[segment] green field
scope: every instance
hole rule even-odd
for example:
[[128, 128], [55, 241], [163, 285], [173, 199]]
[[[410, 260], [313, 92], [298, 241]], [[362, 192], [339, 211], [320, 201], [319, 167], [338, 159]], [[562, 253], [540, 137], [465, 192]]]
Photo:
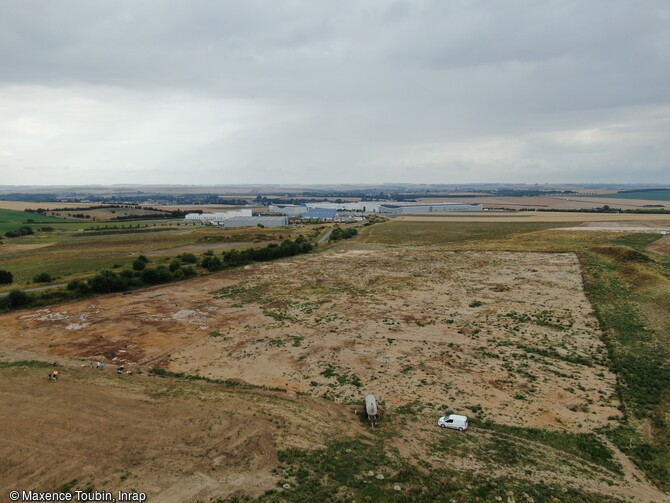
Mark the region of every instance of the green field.
[[32, 226], [41, 226], [69, 222], [66, 219], [44, 216], [34, 213], [29, 213], [21, 211], [17, 211], [4, 209], [0, 209], [0, 233], [3, 237], [6, 232], [15, 230], [25, 225]]
[[48, 224], [56, 230], [45, 232], [38, 232], [39, 226], [35, 225], [36, 234], [17, 238], [5, 238], [0, 246], [0, 259], [3, 269], [9, 270], [14, 276], [14, 284], [1, 287], [0, 291], [29, 285], [36, 275], [45, 272], [61, 283], [74, 279], [89, 277], [104, 269], [119, 269], [130, 266], [135, 258], [141, 254], [147, 255], [155, 265], [169, 262], [176, 253], [174, 249], [200, 254], [209, 249], [223, 246], [244, 248], [251, 246], [259, 246], [289, 238], [294, 238], [301, 232], [308, 234], [317, 231], [318, 226], [296, 227], [292, 229], [278, 228], [253, 228], [225, 229], [187, 224], [181, 221], [93, 222], [70, 222], [59, 220]]
[[429, 244], [436, 245], [440, 244], [474, 242], [504, 238], [509, 236], [560, 227], [572, 227], [580, 224], [580, 221], [570, 222], [480, 222], [414, 221], [392, 220], [381, 224], [365, 227], [361, 230], [360, 237], [356, 240], [371, 243], [396, 244]]

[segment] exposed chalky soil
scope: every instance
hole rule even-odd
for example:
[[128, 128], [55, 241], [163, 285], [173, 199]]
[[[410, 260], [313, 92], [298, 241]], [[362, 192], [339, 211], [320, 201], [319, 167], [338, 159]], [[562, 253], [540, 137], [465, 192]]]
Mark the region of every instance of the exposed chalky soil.
[[521, 426], [545, 426], [574, 431], [592, 430], [618, 415], [613, 375], [603, 364], [605, 353], [591, 308], [583, 293], [579, 265], [574, 254], [474, 252], [449, 252], [437, 247], [397, 248], [361, 248], [257, 265], [179, 284], [158, 287], [128, 295], [114, 295], [41, 310], [4, 315], [0, 331], [6, 346], [31, 351], [49, 347], [49, 353], [130, 365], [159, 365], [174, 370], [216, 378], [239, 379], [253, 384], [290, 389], [345, 402], [358, 401], [365, 393], [376, 393], [391, 408], [415, 402], [467, 413], [468, 409], [485, 417]]
[[171, 356], [172, 369], [289, 388], [347, 402], [359, 400], [364, 393], [375, 392], [391, 407], [414, 402], [443, 405], [453, 410], [475, 410], [495, 420], [526, 426], [551, 426], [571, 430], [588, 430], [606, 423], [608, 417], [619, 415], [613, 395], [614, 376], [602, 364], [604, 352], [590, 307], [583, 294], [577, 257], [566, 254], [490, 253], [457, 253], [425, 249], [350, 250], [257, 267], [240, 282], [213, 292], [213, 302], [223, 302], [230, 313], [220, 321], [213, 313], [209, 327], [220, 336], [206, 337]]
[[[275, 454], [285, 448], [320, 449], [345, 434], [385, 439], [388, 454], [418, 463], [422, 476], [453, 481], [455, 490], [468, 492], [472, 480], [525, 479], [531, 486], [499, 486], [519, 495], [544, 482], [609, 496], [648, 501], [664, 500], [617, 450], [613, 455], [592, 433], [600, 427], [616, 423], [620, 413], [598, 325], [583, 291], [579, 262], [574, 254], [447, 251], [439, 247], [391, 247], [350, 243], [320, 253], [251, 266], [168, 285], [0, 316], [0, 358], [56, 360], [79, 370], [74, 388], [66, 370], [62, 384], [74, 393], [53, 410], [71, 427], [33, 427], [34, 435], [20, 432], [21, 425], [35, 420], [53, 397], [18, 370], [5, 370], [4, 411], [23, 403], [24, 415], [5, 414], [0, 441], [14, 468], [0, 479], [7, 488], [19, 471], [33, 469], [13, 453], [9, 439], [22, 435], [37, 447], [37, 437], [60, 443], [80, 440], [70, 459], [82, 459], [58, 472], [58, 480], [36, 470], [32, 476], [45, 487], [73, 478], [92, 462], [78, 451], [95, 453], [98, 431], [114, 430], [112, 440], [120, 446], [138, 445], [130, 467], [108, 476], [114, 466], [128, 466], [121, 449], [106, 469], [85, 471], [83, 478], [104, 489], [126, 480], [152, 480], [151, 494], [177, 494], [184, 502], [212, 496], [256, 495], [286, 482], [299, 497], [301, 484]], [[213, 382], [196, 386], [179, 379], [154, 386], [155, 377], [140, 376], [136, 372], [158, 366], [172, 372], [226, 380], [222, 393]], [[385, 416], [379, 429], [369, 430], [352, 412], [369, 392], [379, 396]], [[474, 421], [471, 430], [463, 434], [436, 428], [436, 418], [447, 412], [466, 413]], [[125, 382], [145, 383], [136, 389], [113, 385], [116, 364], [135, 371], [135, 376], [117, 376]], [[291, 391], [282, 400], [273, 392], [242, 387], [239, 395], [227, 388], [236, 382]], [[152, 468], [165, 446], [174, 446], [168, 470]], [[390, 471], [383, 483], [391, 495], [406, 485]], [[119, 422], [146, 424], [141, 431], [112, 427]], [[108, 363], [104, 376], [88, 366], [97, 360]], [[468, 474], [458, 485], [452, 471]], [[168, 423], [165, 439], [159, 432]]]

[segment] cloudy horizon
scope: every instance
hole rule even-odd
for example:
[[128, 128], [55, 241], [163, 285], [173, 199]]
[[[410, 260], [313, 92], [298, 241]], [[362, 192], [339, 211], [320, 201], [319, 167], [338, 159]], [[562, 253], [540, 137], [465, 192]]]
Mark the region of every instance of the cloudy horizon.
[[670, 167], [670, 3], [662, 1], [476, 1], [264, 2], [84, 1], [40, 2], [31, 0], [0, 5], [0, 184], [148, 184], [521, 183], [667, 183]]

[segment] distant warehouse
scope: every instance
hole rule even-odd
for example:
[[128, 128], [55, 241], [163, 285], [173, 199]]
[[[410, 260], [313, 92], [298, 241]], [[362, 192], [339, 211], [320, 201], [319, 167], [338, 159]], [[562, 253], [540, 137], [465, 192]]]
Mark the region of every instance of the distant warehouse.
[[190, 213], [185, 216], [185, 221], [208, 223], [214, 223], [223, 221], [230, 218], [248, 216], [252, 216], [252, 209], [241, 209], [239, 210], [231, 210], [223, 212], [207, 213]]
[[330, 220], [334, 220], [337, 214], [337, 209], [321, 208], [313, 208], [304, 213], [301, 218], [304, 219]]
[[271, 204], [268, 209], [269, 213], [274, 214], [293, 216], [299, 216], [303, 214], [308, 211], [307, 205], [275, 204]]
[[261, 225], [265, 227], [279, 227], [288, 225], [288, 216], [243, 216], [230, 218], [223, 221], [224, 228], [251, 227]]
[[463, 211], [483, 211], [482, 204], [439, 203], [385, 203], [380, 205], [379, 212], [389, 214], [422, 214], [436, 212]]

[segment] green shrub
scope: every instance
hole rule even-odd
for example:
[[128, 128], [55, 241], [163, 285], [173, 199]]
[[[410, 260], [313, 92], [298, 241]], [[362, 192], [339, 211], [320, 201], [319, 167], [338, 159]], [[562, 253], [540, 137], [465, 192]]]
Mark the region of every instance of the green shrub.
[[343, 229], [338, 226], [334, 228], [330, 236], [329, 241], [335, 241], [343, 239], [348, 239], [353, 237], [358, 234], [357, 229], [351, 227]]
[[37, 275], [32, 280], [36, 283], [51, 283], [54, 279], [48, 273], [44, 272]]
[[201, 262], [202, 267], [203, 267], [210, 271], [216, 271], [220, 270], [224, 268], [224, 264], [222, 260], [218, 257], [205, 254]]
[[182, 262], [186, 264], [196, 264], [198, 261], [197, 256], [191, 253], [184, 253], [176, 257]]
[[128, 279], [120, 276], [112, 271], [106, 270], [101, 272], [91, 279], [89, 283], [91, 290], [96, 293], [107, 293], [123, 291], [128, 288]]
[[86, 293], [90, 291], [88, 283], [86, 281], [78, 279], [69, 281], [67, 285], [67, 290], [74, 292], [78, 292], [78, 293], [82, 294]]
[[9, 238], [14, 238], [34, 234], [34, 232], [32, 228], [28, 226], [24, 226], [14, 231], [9, 231], [5, 233], [5, 236]]
[[7, 302], [10, 309], [25, 307], [31, 304], [33, 297], [29, 294], [21, 290], [11, 290], [7, 296]]
[[158, 267], [153, 269], [146, 268], [142, 273], [142, 281], [147, 284], [158, 284], [168, 282], [172, 280], [173, 278], [172, 274], [169, 269], [163, 266]]
[[13, 283], [13, 275], [11, 272], [4, 270], [0, 270], [0, 284], [9, 284]]

